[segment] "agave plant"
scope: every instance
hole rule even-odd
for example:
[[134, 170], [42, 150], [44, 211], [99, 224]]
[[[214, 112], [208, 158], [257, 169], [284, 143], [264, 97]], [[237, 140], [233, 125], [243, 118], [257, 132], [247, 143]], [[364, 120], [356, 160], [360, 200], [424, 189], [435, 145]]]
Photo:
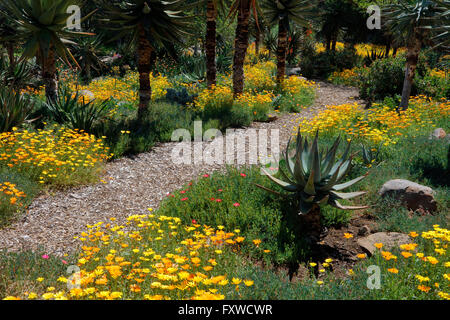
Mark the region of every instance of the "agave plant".
[[[344, 179], [352, 168], [352, 160], [355, 155], [349, 155], [351, 143], [349, 142], [341, 158], [335, 162], [336, 154], [341, 140], [339, 136], [330, 149], [319, 151], [318, 142], [318, 132], [312, 144], [310, 145], [307, 138], [303, 139], [299, 131], [295, 147], [295, 154], [291, 156], [290, 152], [291, 140], [289, 141], [282, 160], [287, 168], [288, 174], [280, 167], [279, 172], [282, 180], [272, 175], [263, 169], [268, 178], [286, 191], [290, 192], [293, 200], [297, 207], [298, 214], [303, 217], [303, 222], [311, 225], [307, 226], [311, 232], [311, 236], [318, 238], [322, 229], [320, 207], [321, 204], [328, 204], [334, 207], [345, 210], [355, 210], [368, 208], [365, 206], [345, 206], [339, 203], [340, 199], [348, 200], [362, 195], [366, 193], [365, 191], [344, 193], [341, 191], [366, 178], [366, 174], [350, 181], [344, 182]], [[268, 191], [276, 193], [275, 191], [262, 187]]]

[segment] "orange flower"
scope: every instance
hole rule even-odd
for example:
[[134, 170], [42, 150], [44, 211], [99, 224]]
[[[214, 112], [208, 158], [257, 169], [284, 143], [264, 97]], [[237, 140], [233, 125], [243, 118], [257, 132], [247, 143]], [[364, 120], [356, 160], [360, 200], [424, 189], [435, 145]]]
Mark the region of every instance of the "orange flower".
[[374, 246], [379, 249], [381, 249], [383, 246], [383, 244], [381, 243], [375, 243]]
[[394, 268], [389, 268], [391, 269], [387, 269], [388, 272], [396, 274], [399, 272], [398, 269]]
[[412, 254], [411, 253], [406, 251], [402, 251], [401, 253], [403, 257], [404, 256], [406, 258], [408, 258], [412, 256]]
[[419, 290], [424, 292], [428, 292], [430, 291], [431, 287], [426, 286], [422, 285], [419, 285], [418, 288]]
[[364, 253], [360, 253], [362, 254], [358, 254], [357, 256], [359, 259], [363, 259], [366, 258], [366, 254]]
[[256, 239], [252, 241], [254, 242], [253, 243], [258, 247], [261, 242], [261, 240], [260, 239]]
[[347, 239], [353, 238], [353, 234], [349, 233], [344, 233], [344, 238]]

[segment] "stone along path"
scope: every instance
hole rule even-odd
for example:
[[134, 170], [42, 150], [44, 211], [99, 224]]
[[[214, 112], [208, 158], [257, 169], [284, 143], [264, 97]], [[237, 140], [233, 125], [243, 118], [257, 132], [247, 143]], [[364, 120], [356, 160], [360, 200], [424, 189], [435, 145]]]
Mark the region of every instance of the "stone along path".
[[[157, 146], [150, 152], [141, 154], [134, 157], [115, 160], [106, 165], [106, 173], [98, 184], [76, 188], [68, 191], [57, 191], [42, 195], [33, 201], [24, 217], [10, 226], [0, 231], [0, 250], [5, 249], [11, 251], [42, 248], [45, 252], [60, 255], [71, 252], [76, 249], [80, 242], [73, 237], [86, 230], [86, 225], [108, 220], [116, 217], [118, 223], [124, 222], [129, 215], [146, 213], [148, 208], [157, 208], [160, 202], [168, 193], [180, 188], [186, 183], [196, 179], [199, 175], [226, 168], [223, 164], [206, 165], [202, 164], [177, 165], [173, 163], [171, 156], [175, 143], [165, 143]], [[255, 123], [238, 134], [245, 134], [248, 129], [267, 129], [269, 133], [273, 129], [279, 129], [280, 151], [285, 147], [294, 126], [297, 118], [312, 115], [329, 105], [359, 102], [357, 89], [332, 85], [325, 83], [319, 83], [316, 101], [314, 105], [298, 114], [284, 114], [274, 121], [269, 123]], [[211, 142], [202, 142], [204, 146]]]

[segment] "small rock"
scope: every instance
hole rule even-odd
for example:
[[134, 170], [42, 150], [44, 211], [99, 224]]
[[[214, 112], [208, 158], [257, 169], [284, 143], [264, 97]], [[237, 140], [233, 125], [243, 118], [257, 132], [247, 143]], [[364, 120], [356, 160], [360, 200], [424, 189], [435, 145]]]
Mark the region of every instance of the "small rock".
[[73, 193], [69, 195], [71, 196], [70, 197], [74, 198], [75, 199], [83, 199], [83, 196], [81, 196]]
[[363, 250], [364, 249], [368, 254], [372, 255], [376, 248], [374, 245], [376, 243], [383, 243], [383, 250], [389, 250], [402, 244], [405, 244], [410, 242], [409, 236], [405, 234], [393, 232], [379, 232], [370, 235], [364, 238], [357, 239], [358, 246], [359, 244]]
[[365, 236], [370, 234], [370, 228], [366, 225], [365, 225], [360, 228], [359, 228], [358, 232], [358, 236]]
[[383, 185], [379, 192], [382, 197], [388, 196], [392, 196], [397, 199], [401, 200], [404, 205], [406, 205], [407, 209], [415, 211], [415, 210], [422, 209], [429, 212], [433, 212], [437, 210], [437, 204], [434, 198], [434, 191], [429, 187], [421, 185], [417, 183], [406, 180], [400, 179], [395, 179], [387, 182]]

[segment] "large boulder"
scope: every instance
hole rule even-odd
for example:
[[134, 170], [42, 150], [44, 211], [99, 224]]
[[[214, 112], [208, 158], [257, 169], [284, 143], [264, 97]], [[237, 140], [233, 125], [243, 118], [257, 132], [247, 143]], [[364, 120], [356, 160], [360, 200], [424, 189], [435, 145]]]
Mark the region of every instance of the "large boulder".
[[383, 185], [379, 192], [382, 197], [389, 196], [393, 197], [401, 201], [408, 209], [413, 210], [422, 210], [430, 212], [433, 212], [437, 210], [437, 204], [434, 198], [435, 192], [429, 187], [421, 185], [417, 183], [406, 180], [400, 179], [395, 179], [387, 182]]
[[430, 137], [432, 139], [442, 139], [446, 138], [446, 134], [447, 135], [444, 129], [440, 128], [438, 128], [434, 130]]
[[370, 235], [366, 237], [358, 239], [357, 242], [364, 251], [370, 255], [372, 255], [376, 249], [375, 244], [377, 243], [381, 243], [383, 244], [382, 248], [384, 251], [388, 251], [403, 244], [410, 243], [410, 239], [408, 235], [400, 233], [392, 232], [379, 232]]

